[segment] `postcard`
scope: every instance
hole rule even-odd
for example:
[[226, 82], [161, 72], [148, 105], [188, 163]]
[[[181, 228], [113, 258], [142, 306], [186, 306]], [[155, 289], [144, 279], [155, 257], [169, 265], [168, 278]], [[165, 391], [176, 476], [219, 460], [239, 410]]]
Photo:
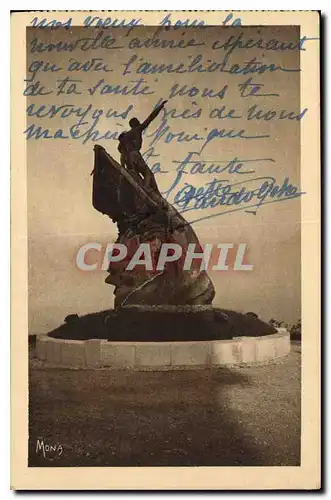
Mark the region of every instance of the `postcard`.
[[12, 13], [11, 92], [12, 311], [11, 354], [12, 374], [11, 487], [16, 490], [301, 490], [320, 489], [320, 58], [320, 14], [316, 11], [33, 11]]

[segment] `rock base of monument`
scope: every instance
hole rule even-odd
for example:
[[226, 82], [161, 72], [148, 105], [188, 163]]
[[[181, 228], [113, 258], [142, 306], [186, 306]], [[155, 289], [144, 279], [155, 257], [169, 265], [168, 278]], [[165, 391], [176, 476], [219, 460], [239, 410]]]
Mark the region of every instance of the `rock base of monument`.
[[61, 366], [75, 368], [99, 368], [106, 367], [115, 369], [162, 370], [215, 367], [221, 365], [249, 364], [267, 361], [287, 355], [290, 350], [290, 336], [286, 329], [276, 329], [252, 316], [214, 308], [210, 306], [128, 306], [116, 311], [107, 311], [83, 317], [71, 316], [67, 318], [67, 323], [47, 335], [37, 335], [35, 352], [37, 358], [54, 366]]
[[240, 336], [252, 337], [277, 333], [274, 327], [252, 316], [229, 310], [215, 308], [210, 305], [192, 305], [174, 306], [160, 305], [156, 306], [139, 305], [135, 306], [125, 306], [116, 310], [105, 311], [80, 317], [72, 315], [66, 318], [66, 323], [49, 333], [49, 337], [76, 340], [102, 339], [122, 342], [126, 341], [143, 342], [167, 342], [214, 340], [227, 340]]

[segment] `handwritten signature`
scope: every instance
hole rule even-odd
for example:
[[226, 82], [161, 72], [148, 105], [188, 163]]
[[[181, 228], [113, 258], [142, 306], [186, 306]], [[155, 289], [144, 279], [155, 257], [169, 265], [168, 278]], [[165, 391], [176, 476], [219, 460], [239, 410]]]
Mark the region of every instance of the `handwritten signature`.
[[42, 453], [45, 459], [49, 456], [61, 456], [63, 452], [63, 446], [60, 444], [48, 444], [44, 442], [44, 439], [40, 438], [42, 439], [37, 439], [36, 448], [36, 452], [37, 454]]
[[[232, 183], [225, 179], [221, 180], [215, 178], [211, 181], [200, 187], [195, 187], [191, 184], [185, 183], [184, 187], [177, 192], [174, 197], [174, 204], [179, 208], [180, 214], [194, 210], [202, 210], [208, 208], [229, 207], [229, 209], [224, 210], [190, 221], [192, 223], [211, 218], [220, 215], [249, 208], [256, 208], [256, 210], [248, 212], [256, 215], [256, 211], [263, 205], [293, 199], [299, 197], [306, 193], [300, 191], [296, 185], [290, 183], [289, 177], [285, 178], [282, 184], [277, 184], [275, 177], [256, 177], [249, 180]], [[254, 182], [257, 187], [249, 188]], [[249, 185], [248, 189], [242, 184]]]

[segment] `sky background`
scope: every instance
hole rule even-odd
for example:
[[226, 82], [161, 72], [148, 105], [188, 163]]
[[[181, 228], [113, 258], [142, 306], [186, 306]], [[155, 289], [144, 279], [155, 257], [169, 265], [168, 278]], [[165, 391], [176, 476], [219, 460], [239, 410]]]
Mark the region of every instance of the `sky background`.
[[[79, 95], [58, 95], [54, 92], [47, 95], [27, 98], [27, 105], [46, 106], [71, 104], [105, 111], [112, 109], [121, 112], [134, 105], [126, 120], [101, 117], [96, 127], [102, 132], [126, 130], [128, 120], [134, 115], [143, 121], [160, 99], [167, 99], [174, 84], [219, 90], [228, 85], [225, 99], [182, 96], [175, 96], [169, 100], [166, 110], [201, 109], [201, 117], [189, 119], [167, 118], [171, 132], [205, 135], [213, 128], [244, 129], [248, 135], [271, 135], [265, 139], [215, 139], [201, 152], [200, 161], [228, 162], [235, 157], [242, 159], [272, 158], [274, 162], [262, 161], [248, 166], [256, 172], [243, 176], [232, 174], [229, 180], [236, 182], [272, 175], [281, 184], [286, 176], [292, 184], [300, 184], [300, 121], [292, 120], [249, 121], [245, 117], [249, 106], [257, 104], [259, 108], [300, 112], [300, 73], [275, 71], [257, 75], [232, 75], [228, 73], [205, 73], [146, 75], [131, 74], [123, 76], [124, 65], [133, 55], [153, 63], [186, 63], [200, 53], [204, 60], [221, 61], [225, 55], [224, 50], [212, 50], [214, 40], [224, 41], [242, 32], [245, 39], [262, 37], [266, 40], [276, 38], [287, 42], [299, 40], [297, 27], [257, 27], [189, 29], [160, 33], [160, 38], [179, 40], [195, 39], [204, 46], [176, 49], [128, 49], [128, 42], [135, 37], [146, 39], [155, 33], [156, 27], [137, 28], [129, 33], [127, 29], [106, 30], [124, 48], [66, 52], [31, 52], [31, 41], [35, 37], [44, 43], [76, 40], [81, 37], [97, 37], [98, 29], [73, 28], [69, 30], [27, 29], [27, 69], [35, 60], [56, 64], [60, 71], [39, 72], [35, 78], [48, 90], [57, 88], [55, 81], [67, 77], [69, 60], [84, 62], [93, 58], [102, 58], [112, 72], [71, 72], [70, 76], [81, 80]], [[29, 331], [35, 333], [46, 332], [62, 323], [67, 313], [83, 314], [109, 308], [113, 305], [113, 288], [103, 282], [107, 275], [105, 271], [83, 272], [76, 268], [75, 259], [78, 248], [86, 242], [96, 241], [105, 245], [116, 240], [117, 228], [110, 220], [93, 209], [91, 199], [93, 159], [93, 140], [83, 144], [81, 140], [63, 139], [27, 140], [28, 171], [29, 289]], [[294, 323], [300, 316], [300, 199], [262, 206], [255, 215], [241, 211], [221, 215], [193, 224], [201, 243], [247, 243], [247, 261], [255, 266], [252, 272], [229, 271], [210, 274], [217, 290], [214, 305], [243, 312], [254, 311], [266, 320], [273, 318]], [[197, 144], [172, 141], [167, 145], [162, 138], [153, 147], [166, 173], [155, 175], [161, 191], [168, 190], [175, 177], [176, 161], [183, 160], [188, 152], [200, 149]], [[289, 68], [299, 68], [299, 50], [276, 52], [255, 48], [236, 50], [231, 55], [230, 64], [241, 64], [255, 57], [267, 64], [274, 64]], [[89, 95], [87, 90], [103, 78], [109, 84], [127, 84], [142, 77], [153, 93], [145, 96]], [[49, 129], [51, 134], [61, 127], [65, 132], [79, 120], [73, 116], [68, 118], [27, 118], [27, 125], [35, 124]], [[277, 96], [241, 98], [237, 88], [251, 76], [254, 83], [264, 84], [263, 91]], [[209, 174], [185, 174], [178, 189], [186, 182], [199, 187], [212, 180], [214, 176]], [[209, 117], [211, 110], [223, 107], [234, 110], [243, 118], [218, 120]], [[150, 148], [154, 133], [164, 117], [160, 115], [150, 127], [144, 141], [143, 152]], [[97, 140], [114, 158], [118, 159], [116, 140]], [[214, 209], [187, 212], [188, 221], [216, 213]], [[217, 179], [229, 179], [229, 174], [217, 174]], [[89, 114], [86, 119], [91, 125], [93, 120]]]

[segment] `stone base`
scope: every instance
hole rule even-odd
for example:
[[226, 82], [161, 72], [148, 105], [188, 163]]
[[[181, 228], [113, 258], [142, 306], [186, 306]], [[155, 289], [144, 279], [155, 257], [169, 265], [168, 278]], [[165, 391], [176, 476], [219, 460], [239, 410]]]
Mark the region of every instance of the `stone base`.
[[73, 315], [66, 318], [66, 323], [49, 333], [50, 337], [72, 340], [104, 339], [113, 342], [174, 342], [228, 340], [238, 336], [254, 337], [276, 333], [276, 329], [257, 318], [234, 311], [216, 308], [210, 305], [186, 305], [178, 306], [160, 305], [156, 306], [140, 305], [122, 307], [115, 310], [105, 311], [80, 317]]
[[192, 341], [178, 342], [115, 342], [97, 339], [78, 341], [53, 338], [46, 335], [37, 336], [36, 345], [36, 357], [52, 365], [76, 368], [93, 368], [108, 367], [114, 369], [151, 369], [151, 370], [196, 368], [201, 367], [207, 368], [223, 365], [229, 365], [257, 363], [285, 356], [290, 352], [290, 336], [286, 329], [280, 327], [276, 334], [257, 337], [237, 337], [231, 340]]

